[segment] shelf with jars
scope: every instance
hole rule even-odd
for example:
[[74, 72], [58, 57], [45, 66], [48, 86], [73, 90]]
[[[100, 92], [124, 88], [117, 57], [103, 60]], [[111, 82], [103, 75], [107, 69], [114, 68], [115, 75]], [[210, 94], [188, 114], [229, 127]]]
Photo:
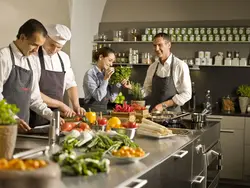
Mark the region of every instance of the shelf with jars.
[[[170, 35], [172, 43], [179, 44], [191, 45], [187, 53], [183, 53], [187, 58], [187, 63], [191, 71], [192, 70], [199, 70], [199, 67], [238, 67], [243, 68], [250, 67], [248, 61], [246, 49], [245, 45], [250, 45], [250, 26], [220, 26], [214, 27], [208, 26], [206, 27], [179, 27], [159, 28], [129, 29], [127, 34], [125, 29], [112, 31], [113, 35], [104, 32], [94, 37], [93, 45], [94, 47], [94, 51], [102, 47], [108, 46], [117, 50], [116, 57], [117, 65], [150, 65], [154, 60], [151, 53], [146, 53], [152, 50], [148, 45], [142, 46], [145, 44], [152, 44], [153, 37], [158, 33], [163, 32]], [[229, 50], [233, 51], [235, 50], [242, 51], [242, 58], [238, 57], [230, 57], [234, 54], [224, 57], [217, 54], [213, 59], [213, 54], [219, 51]], [[197, 46], [192, 44], [207, 44], [207, 49], [205, 45], [202, 45], [202, 50], [210, 50], [209, 57], [194, 57], [192, 53], [197, 51]], [[180, 57], [182, 53], [178, 53], [178, 49], [183, 52], [183, 46], [179, 45], [174, 49]], [[188, 62], [192, 58], [192, 63]], [[236, 46], [234, 50], [234, 45]]]
[[124, 30], [119, 30], [113, 31], [113, 37], [109, 36], [105, 34], [100, 34], [94, 38], [94, 43], [132, 43], [130, 44], [137, 43], [148, 43], [152, 42], [154, 36], [159, 33], [164, 33], [169, 34], [172, 42], [175, 43], [224, 43], [250, 43], [250, 27], [246, 26], [232, 27], [225, 26], [227, 27], [186, 27], [182, 28], [178, 27], [164, 28], [145, 28], [144, 30], [140, 30], [135, 28], [129, 29], [127, 35], [124, 34]]
[[243, 68], [246, 67], [250, 67], [248, 62], [248, 58], [243, 56], [244, 57], [240, 57], [240, 52], [238, 51], [233, 51], [235, 52], [229, 51], [227, 51], [225, 58], [223, 52], [218, 52], [217, 54], [213, 59], [210, 51], [199, 51], [197, 52], [198, 56], [196, 56], [196, 58], [192, 59], [194, 58], [187, 59], [183, 58], [183, 61], [187, 63], [187, 65], [192, 66], [190, 67], [194, 66], [198, 67], [202, 66], [207, 67], [205, 66], [214, 67], [239, 67]]
[[[250, 41], [172, 41], [172, 43], [177, 44], [192, 44], [196, 43], [195, 44], [199, 43], [204, 44], [204, 43], [219, 44], [250, 44]], [[152, 44], [152, 41], [119, 41], [121, 42], [117, 41], [94, 41], [91, 43], [100, 44], [145, 44], [149, 43], [147, 44]]]

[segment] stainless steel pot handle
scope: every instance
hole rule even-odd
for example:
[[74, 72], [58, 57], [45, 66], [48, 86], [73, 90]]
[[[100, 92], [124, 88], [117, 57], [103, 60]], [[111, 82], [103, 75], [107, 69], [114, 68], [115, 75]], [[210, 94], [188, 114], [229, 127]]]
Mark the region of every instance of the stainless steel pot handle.
[[223, 133], [234, 133], [234, 130], [226, 129], [221, 129], [220, 132]]
[[175, 158], [182, 158], [189, 153], [187, 152], [189, 151], [181, 150], [179, 151], [173, 155]]
[[205, 178], [205, 176], [196, 176], [194, 180], [193, 179], [193, 183], [196, 183], [201, 184], [202, 182]]
[[148, 180], [143, 179], [145, 180], [141, 179], [138, 179], [134, 180], [130, 183], [137, 183], [135, 186], [131, 187], [129, 187], [129, 185], [124, 188], [142, 188], [146, 183], [147, 185]]

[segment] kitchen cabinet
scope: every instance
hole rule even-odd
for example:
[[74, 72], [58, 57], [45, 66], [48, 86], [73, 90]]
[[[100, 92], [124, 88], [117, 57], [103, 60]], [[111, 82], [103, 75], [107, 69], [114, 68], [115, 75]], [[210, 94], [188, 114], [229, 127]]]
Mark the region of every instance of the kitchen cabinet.
[[143, 188], [150, 188], [154, 187], [161, 188], [169, 187], [174, 188], [191, 188], [192, 170], [192, 148], [193, 144], [194, 143], [190, 144], [184, 148], [178, 151], [173, 155], [161, 164], [157, 166], [139, 178], [144, 180], [145, 179], [148, 181], [146, 185], [143, 186]]
[[244, 174], [245, 176], [249, 176], [250, 178], [250, 145], [243, 147], [245, 148], [244, 161]]
[[246, 117], [245, 120], [245, 143], [244, 150], [245, 148], [244, 157], [244, 175], [246, 176], [250, 176], [250, 117]]
[[221, 173], [221, 178], [232, 179], [236, 179], [241, 180], [243, 177], [243, 163], [244, 141], [244, 129], [245, 119], [246, 118], [242, 117], [223, 116], [223, 118], [221, 122], [221, 135], [220, 133], [222, 151], [223, 157], [222, 165], [223, 167]]

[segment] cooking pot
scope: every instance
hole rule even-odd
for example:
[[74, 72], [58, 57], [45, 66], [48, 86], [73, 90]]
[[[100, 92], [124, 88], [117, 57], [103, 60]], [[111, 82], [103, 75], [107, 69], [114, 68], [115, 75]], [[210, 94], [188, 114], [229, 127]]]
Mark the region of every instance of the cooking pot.
[[206, 114], [202, 113], [192, 113], [191, 119], [192, 117], [192, 122], [197, 123], [202, 123], [206, 122]]

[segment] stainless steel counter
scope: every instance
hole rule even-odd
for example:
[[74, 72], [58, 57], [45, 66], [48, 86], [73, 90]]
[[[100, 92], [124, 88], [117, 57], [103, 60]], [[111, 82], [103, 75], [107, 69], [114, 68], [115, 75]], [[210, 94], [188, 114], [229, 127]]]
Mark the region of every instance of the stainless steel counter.
[[[170, 156], [187, 145], [202, 134], [203, 134], [206, 129], [208, 129], [219, 122], [209, 122], [205, 129], [198, 131], [194, 130], [187, 136], [177, 136], [169, 138], [159, 140], [146, 137], [136, 136], [135, 141], [137, 143], [147, 152], [150, 152], [150, 155], [146, 158], [137, 163], [123, 164], [115, 164], [111, 163], [111, 171], [107, 174], [104, 173], [89, 177], [63, 177], [62, 180], [66, 187], [73, 188], [87, 187], [96, 188], [101, 188], [126, 187], [129, 183], [141, 176], [170, 157]], [[48, 142], [45, 140], [32, 139], [18, 138], [17, 144], [17, 148], [32, 148], [37, 147], [43, 145], [47, 145]]]

